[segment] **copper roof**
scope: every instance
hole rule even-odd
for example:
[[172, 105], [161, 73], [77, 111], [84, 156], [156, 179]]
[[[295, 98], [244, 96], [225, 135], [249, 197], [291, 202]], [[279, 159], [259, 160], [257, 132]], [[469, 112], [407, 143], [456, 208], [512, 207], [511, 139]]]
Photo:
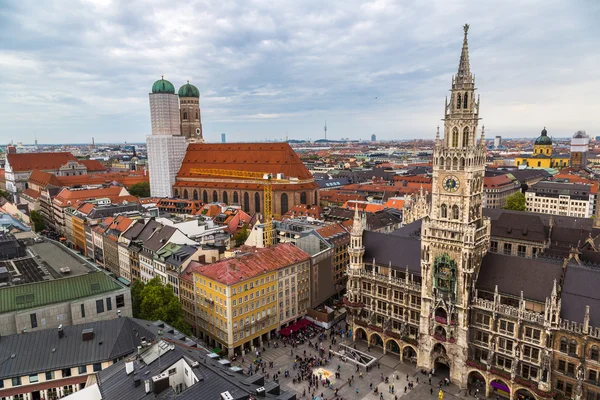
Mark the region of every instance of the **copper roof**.
[[291, 244], [287, 243], [283, 243], [266, 248], [258, 248], [247, 246], [241, 248], [242, 254], [211, 264], [205, 265], [200, 265], [196, 262], [191, 263], [194, 273], [201, 275], [223, 284], [228, 285], [233, 285], [237, 283], [263, 274], [267, 272], [272, 271], [305, 261], [310, 260], [310, 255]]

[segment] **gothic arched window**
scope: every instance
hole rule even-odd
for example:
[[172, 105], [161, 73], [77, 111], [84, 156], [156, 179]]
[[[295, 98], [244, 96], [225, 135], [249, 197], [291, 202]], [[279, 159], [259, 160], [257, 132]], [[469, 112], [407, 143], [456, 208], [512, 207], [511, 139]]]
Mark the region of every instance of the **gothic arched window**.
[[178, 197], [179, 196], [179, 192], [178, 189], [174, 189], [174, 197]]
[[218, 202], [218, 195], [216, 191], [213, 191], [213, 200], [211, 201], [215, 202]]
[[461, 95], [459, 92], [457, 95], [457, 109], [461, 109]]
[[284, 192], [281, 196], [281, 212], [282, 216], [284, 214], [288, 211], [288, 195], [285, 193]]
[[194, 188], [193, 195], [193, 200], [198, 200], [198, 191], [195, 189]]
[[183, 120], [187, 120], [188, 119], [187, 115], [187, 111], [184, 111], [183, 114]]
[[454, 205], [452, 208], [452, 218], [455, 219], [459, 219], [459, 209], [457, 205]]
[[439, 164], [441, 169], [445, 168], [444, 167], [444, 159], [445, 161], [444, 157], [440, 157], [440, 162]]
[[457, 128], [455, 127], [453, 128], [452, 137], [452, 147], [458, 147], [459, 141], [459, 133]]
[[468, 127], [465, 127], [463, 131], [463, 147], [467, 147], [469, 144], [469, 131]]
[[223, 194], [223, 201], [224, 203], [229, 204], [228, 201], [228, 193], [224, 191]]
[[302, 192], [300, 195], [300, 203], [303, 204], [307, 204], [307, 199], [306, 192]]
[[468, 108], [468, 93], [465, 92], [464, 95], [464, 101], [463, 108], [466, 109]]
[[256, 193], [255, 194], [255, 212], [260, 212], [260, 196], [258, 192]]
[[250, 208], [249, 196], [248, 192], [245, 192], [243, 196], [243, 208], [245, 212], [249, 212]]
[[239, 197], [237, 192], [234, 192], [233, 195], [233, 204], [239, 204]]
[[440, 208], [440, 212], [441, 218], [447, 218], [447, 206], [444, 204], [442, 204]]
[[195, 119], [198, 120], [199, 118], [198, 111], [196, 111], [195, 114]]
[[186, 188], [183, 193], [183, 198], [186, 199], [188, 198], [188, 192]]
[[208, 203], [208, 194], [206, 190], [204, 190], [203, 193], [203, 201], [204, 203]]

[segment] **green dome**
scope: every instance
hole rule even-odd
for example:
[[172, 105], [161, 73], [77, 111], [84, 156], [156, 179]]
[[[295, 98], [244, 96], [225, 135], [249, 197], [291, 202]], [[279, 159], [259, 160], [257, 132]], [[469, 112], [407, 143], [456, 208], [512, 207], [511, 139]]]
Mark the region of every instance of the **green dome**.
[[178, 93], [179, 97], [194, 97], [199, 98], [200, 96], [199, 90], [193, 85], [189, 83], [189, 81], [179, 89]]
[[171, 82], [167, 81], [162, 76], [161, 79], [155, 82], [152, 87], [152, 93], [160, 93], [175, 94], [175, 89]]
[[540, 135], [535, 141], [535, 145], [552, 145], [552, 140], [551, 138], [547, 136], [547, 132], [546, 128], [544, 128], [541, 133], [541, 137]]

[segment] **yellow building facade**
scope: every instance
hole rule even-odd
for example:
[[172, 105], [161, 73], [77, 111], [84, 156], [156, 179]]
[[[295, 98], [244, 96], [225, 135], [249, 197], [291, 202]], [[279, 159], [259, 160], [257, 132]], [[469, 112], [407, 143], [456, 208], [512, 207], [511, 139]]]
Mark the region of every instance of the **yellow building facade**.
[[218, 279], [212, 279], [195, 271], [194, 276], [194, 285], [196, 289], [196, 310], [198, 321], [197, 326], [201, 335], [210, 346], [219, 347], [229, 352], [229, 355], [241, 354], [242, 349], [249, 351], [256, 347], [262, 347], [263, 340], [268, 340], [278, 327], [276, 295], [277, 280], [275, 271], [261, 274], [234, 284], [227, 284]]
[[[303, 317], [307, 307], [300, 307], [301, 300], [308, 300], [310, 294], [294, 290], [292, 295], [297, 297], [292, 302], [287, 293], [285, 298], [278, 293], [280, 285], [279, 271], [293, 271], [295, 274], [282, 274], [281, 281], [294, 275], [294, 282], [301, 282], [298, 273], [309, 269], [311, 256], [289, 243], [284, 243], [266, 248], [248, 248], [232, 257], [210, 264], [190, 263], [189, 267], [193, 274], [196, 307], [195, 314], [196, 321], [195, 325], [199, 337], [203, 339], [211, 346], [220, 348], [230, 356], [245, 354], [257, 348], [261, 348], [264, 342], [270, 340], [283, 324], [290, 324]], [[292, 319], [289, 313], [285, 313], [284, 320], [280, 319], [279, 301], [289, 303], [294, 315]]]
[[542, 131], [540, 136], [536, 139], [534, 144], [533, 155], [529, 157], [515, 157], [515, 163], [518, 167], [524, 165], [533, 168], [564, 168], [569, 166], [570, 154], [561, 154], [553, 153], [553, 148], [552, 139], [548, 137], [546, 127]]

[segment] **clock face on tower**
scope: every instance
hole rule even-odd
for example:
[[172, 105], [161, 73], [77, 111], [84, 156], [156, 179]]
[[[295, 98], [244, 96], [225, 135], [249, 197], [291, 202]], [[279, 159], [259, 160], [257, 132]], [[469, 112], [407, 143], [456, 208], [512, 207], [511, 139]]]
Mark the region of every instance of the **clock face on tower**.
[[446, 176], [443, 181], [443, 187], [446, 191], [451, 192], [456, 192], [459, 188], [460, 183], [457, 177], [450, 175], [451, 176]]

